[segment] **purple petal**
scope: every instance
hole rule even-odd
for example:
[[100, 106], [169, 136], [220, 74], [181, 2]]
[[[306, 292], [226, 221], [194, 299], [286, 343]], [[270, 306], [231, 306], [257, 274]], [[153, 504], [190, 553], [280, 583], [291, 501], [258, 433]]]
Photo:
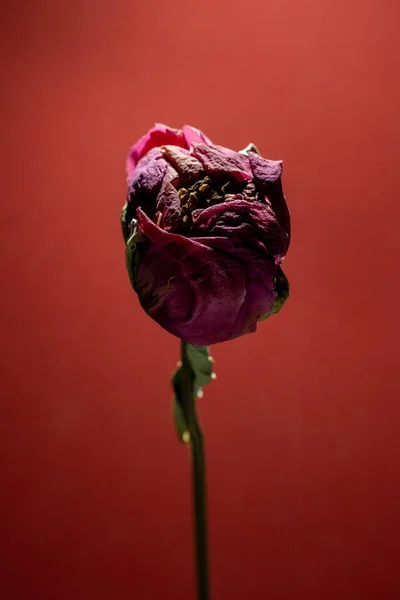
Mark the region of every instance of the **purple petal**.
[[218, 146], [195, 143], [192, 146], [192, 152], [195, 157], [199, 159], [208, 173], [217, 175], [230, 174], [240, 181], [251, 179], [251, 175], [245, 170], [246, 164], [246, 158], [231, 150]]
[[172, 169], [165, 160], [161, 152], [157, 147], [148, 152], [139, 162], [133, 173], [129, 188], [128, 200], [134, 209], [140, 206], [147, 212], [154, 211], [154, 203], [163, 181], [165, 175], [168, 169]]
[[163, 183], [157, 198], [156, 207], [156, 221], [159, 227], [168, 231], [174, 232], [179, 227], [181, 216], [181, 203], [176, 188], [168, 181], [168, 177], [165, 177]]
[[188, 150], [174, 146], [168, 145], [162, 148], [163, 153], [179, 174], [180, 178], [186, 181], [192, 180], [200, 176], [204, 169], [202, 163], [192, 156]]
[[290, 215], [283, 192], [281, 179], [282, 167], [282, 161], [274, 161], [266, 159], [253, 152], [249, 152], [248, 157], [256, 186], [261, 194], [269, 201], [274, 212], [281, 226], [287, 233], [290, 237]]

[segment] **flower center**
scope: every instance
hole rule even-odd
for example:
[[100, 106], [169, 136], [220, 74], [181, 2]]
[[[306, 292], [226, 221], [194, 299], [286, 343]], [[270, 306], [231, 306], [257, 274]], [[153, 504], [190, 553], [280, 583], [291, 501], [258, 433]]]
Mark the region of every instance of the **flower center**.
[[253, 182], [246, 181], [240, 182], [235, 179], [219, 178], [213, 178], [206, 176], [202, 179], [198, 180], [189, 187], [181, 187], [177, 188], [179, 197], [181, 202], [181, 212], [180, 233], [184, 234], [188, 232], [192, 224], [192, 214], [193, 210], [207, 208], [213, 205], [228, 201], [237, 194], [241, 194], [244, 200], [253, 201], [258, 199], [257, 192]]

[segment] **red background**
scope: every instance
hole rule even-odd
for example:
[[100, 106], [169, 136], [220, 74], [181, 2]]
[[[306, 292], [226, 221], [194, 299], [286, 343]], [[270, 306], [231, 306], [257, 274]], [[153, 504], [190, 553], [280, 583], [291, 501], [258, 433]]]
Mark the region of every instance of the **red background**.
[[196, 125], [219, 144], [240, 148], [253, 140], [266, 157], [284, 160], [284, 184], [293, 218], [293, 241], [285, 266], [292, 286], [291, 298], [280, 315], [263, 324], [258, 333], [213, 348], [218, 379], [207, 389], [200, 408], [207, 441], [210, 534], [213, 600], [390, 600], [400, 597], [399, 380], [398, 340], [399, 166], [399, 4], [397, 0], [217, 0], [138, 3], [120, 0], [54, 2], [38, 1], [3, 3], [2, 67], [3, 166], [1, 211], [2, 291], [1, 497], [1, 595], [4, 600], [150, 600], [193, 599], [190, 474], [186, 449], [176, 441], [171, 420], [169, 376], [178, 358], [178, 343], [141, 312], [125, 271], [119, 212], [125, 197], [124, 160], [130, 145], [156, 121]]

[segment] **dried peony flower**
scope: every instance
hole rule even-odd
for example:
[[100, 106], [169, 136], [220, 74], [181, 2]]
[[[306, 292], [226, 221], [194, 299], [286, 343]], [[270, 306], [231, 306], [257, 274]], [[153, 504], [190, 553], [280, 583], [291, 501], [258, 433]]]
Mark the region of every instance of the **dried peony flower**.
[[282, 162], [263, 159], [252, 145], [240, 153], [214, 144], [200, 131], [187, 125], [180, 130], [157, 124], [132, 147], [128, 159], [128, 197], [122, 213], [122, 225], [127, 254], [127, 265], [132, 284], [145, 311], [166, 330], [192, 345], [201, 346], [229, 340], [256, 330], [257, 322], [278, 311], [288, 297], [288, 283], [280, 264], [287, 252], [290, 239], [290, 218], [281, 183]]

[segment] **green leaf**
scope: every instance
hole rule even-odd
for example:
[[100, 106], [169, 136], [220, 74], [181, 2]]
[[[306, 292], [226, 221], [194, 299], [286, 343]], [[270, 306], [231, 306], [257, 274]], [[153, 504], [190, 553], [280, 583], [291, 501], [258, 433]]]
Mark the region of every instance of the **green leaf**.
[[130, 228], [130, 223], [132, 219], [128, 203], [126, 203], [123, 207], [121, 214], [121, 223], [122, 231], [125, 243], [126, 243], [131, 233]]
[[127, 239], [126, 246], [126, 265], [133, 288], [135, 289], [135, 273], [138, 265], [139, 257], [136, 251], [137, 244], [141, 242], [145, 241], [146, 238], [142, 232], [138, 229], [135, 221], [132, 221], [133, 225], [133, 230], [131, 236]]
[[189, 429], [184, 413], [180, 400], [180, 384], [181, 366], [175, 372], [172, 378], [172, 383], [174, 391], [173, 410], [173, 416], [176, 429], [179, 440], [184, 443], [187, 443], [190, 439]]
[[257, 319], [260, 321], [266, 320], [270, 316], [279, 312], [289, 296], [289, 284], [287, 279], [281, 268], [279, 268], [275, 280], [275, 289], [277, 293], [277, 296], [271, 311]]
[[[216, 377], [213, 373], [213, 360], [210, 355], [207, 347], [195, 347], [188, 344], [186, 346], [188, 360], [194, 375], [193, 390], [193, 400], [201, 396], [203, 387]], [[172, 376], [172, 384], [174, 392], [173, 407], [173, 416], [178, 437], [181, 442], [188, 443], [190, 440], [189, 426], [186, 419], [181, 400], [181, 385], [182, 367], [180, 363], [177, 369]]]
[[188, 358], [195, 376], [194, 389], [194, 396], [197, 396], [199, 391], [215, 377], [215, 374], [213, 378], [213, 360], [209, 353], [208, 347], [197, 347], [187, 344], [187, 352]]

